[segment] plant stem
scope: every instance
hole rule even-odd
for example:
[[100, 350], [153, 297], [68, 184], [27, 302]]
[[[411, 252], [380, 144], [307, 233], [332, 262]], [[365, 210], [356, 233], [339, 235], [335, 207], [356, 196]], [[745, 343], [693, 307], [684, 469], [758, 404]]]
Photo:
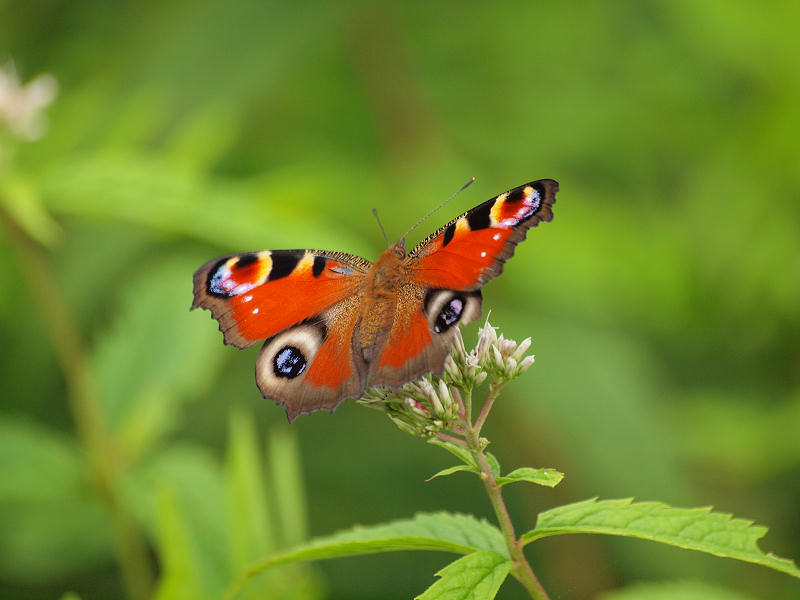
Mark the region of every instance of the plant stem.
[[114, 460], [117, 453], [105, 423], [93, 383], [87, 358], [78, 329], [57, 284], [57, 278], [40, 249], [6, 212], [0, 210], [0, 219], [6, 226], [11, 244], [15, 249], [32, 293], [45, 320], [53, 348], [66, 381], [69, 406], [79, 439], [87, 455], [88, 478], [109, 512], [114, 533], [115, 548], [128, 595], [132, 600], [144, 600], [150, 596], [153, 578], [146, 544], [134, 520], [124, 507], [117, 486], [117, 466]]
[[[469, 448], [481, 471], [481, 477], [500, 526], [510, 556], [514, 564], [511, 573], [525, 588], [534, 600], [549, 600], [549, 597], [530, 566], [516, 537], [513, 524], [502, 496], [501, 488], [498, 486], [487, 459], [480, 444], [478, 427], [472, 427], [466, 439]], [[492, 400], [490, 395], [487, 404]]]
[[482, 427], [486, 420], [495, 400], [504, 386], [504, 383], [497, 386], [492, 385], [490, 389], [489, 394], [474, 425], [475, 432], [479, 437]]

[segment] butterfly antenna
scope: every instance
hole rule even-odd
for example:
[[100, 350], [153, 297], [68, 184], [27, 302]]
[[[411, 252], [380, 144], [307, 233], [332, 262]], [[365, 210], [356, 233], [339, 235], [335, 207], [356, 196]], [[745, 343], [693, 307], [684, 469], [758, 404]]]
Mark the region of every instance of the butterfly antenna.
[[379, 217], [378, 214], [377, 210], [373, 207], [372, 212], [375, 217], [382, 232], [384, 236], [387, 246], [387, 247], [391, 246], [388, 237]]
[[446, 205], [451, 200], [475, 181], [476, 177], [472, 177], [454, 193], [438, 206], [432, 210], [411, 227], [400, 239], [401, 241], [405, 240], [406, 236], [428, 218]]

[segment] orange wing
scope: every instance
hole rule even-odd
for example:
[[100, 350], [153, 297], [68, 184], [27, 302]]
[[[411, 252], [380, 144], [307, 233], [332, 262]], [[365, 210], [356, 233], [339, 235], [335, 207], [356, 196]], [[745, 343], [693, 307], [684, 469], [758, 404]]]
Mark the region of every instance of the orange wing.
[[416, 283], [434, 288], [444, 288], [456, 290], [474, 290], [483, 286], [487, 281], [500, 274], [504, 262], [513, 255], [516, 244], [525, 239], [527, 230], [541, 222], [553, 220], [552, 209], [559, 183], [548, 178], [525, 184], [502, 194], [468, 211], [447, 224], [425, 239], [410, 252], [407, 260], [411, 280]]
[[194, 274], [194, 306], [209, 309], [218, 321], [226, 343], [242, 348], [266, 339], [256, 362], [256, 381], [263, 395], [285, 406], [290, 421], [300, 414], [319, 409], [333, 410], [344, 398], [363, 392], [367, 368], [360, 353], [353, 353], [353, 333], [359, 317], [366, 277], [371, 265], [370, 261], [345, 253], [310, 250], [265, 251], [228, 256], [209, 262]]
[[207, 308], [219, 322], [225, 343], [244, 348], [268, 338], [293, 325], [316, 316], [329, 307], [358, 292], [364, 286], [365, 276], [371, 265], [368, 260], [346, 253], [311, 250], [283, 250], [279, 251], [264, 251], [228, 256], [209, 262], [194, 274], [194, 301], [192, 308]]
[[524, 239], [528, 229], [543, 221], [550, 221], [558, 183], [553, 180], [545, 179], [519, 186], [468, 211], [439, 229], [413, 249], [406, 259], [406, 283], [399, 287], [397, 309], [390, 332], [376, 362], [370, 365], [370, 384], [400, 385], [427, 372], [441, 372], [455, 334], [455, 325], [463, 325], [479, 318], [481, 310], [481, 286], [501, 272], [504, 262], [513, 254], [516, 244]]

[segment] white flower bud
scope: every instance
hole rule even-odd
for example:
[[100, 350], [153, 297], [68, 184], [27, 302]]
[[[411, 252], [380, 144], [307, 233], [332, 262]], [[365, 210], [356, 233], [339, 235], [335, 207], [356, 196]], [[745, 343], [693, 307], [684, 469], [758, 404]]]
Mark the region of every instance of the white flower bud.
[[518, 345], [516, 350], [513, 352], [512, 356], [515, 360], [519, 361], [524, 354], [529, 348], [531, 345], [532, 341], [530, 337], [527, 337]]

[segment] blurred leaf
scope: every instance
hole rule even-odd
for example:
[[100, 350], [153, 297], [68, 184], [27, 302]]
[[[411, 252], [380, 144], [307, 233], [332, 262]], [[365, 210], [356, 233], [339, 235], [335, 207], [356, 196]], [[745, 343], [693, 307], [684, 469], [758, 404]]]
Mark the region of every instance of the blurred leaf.
[[[228, 580], [229, 559], [226, 547], [227, 531], [226, 512], [221, 508], [226, 504], [221, 469], [207, 449], [184, 443], [161, 448], [158, 453], [135, 465], [125, 475], [123, 490], [127, 509], [136, 516], [155, 540], [160, 544], [170, 544], [169, 532], [174, 529], [180, 543], [191, 547], [192, 568], [201, 571], [203, 591], [222, 589]], [[171, 548], [164, 547], [159, 552], [172, 552]]]
[[241, 118], [233, 107], [220, 105], [205, 106], [186, 116], [173, 133], [167, 143], [164, 153], [176, 163], [199, 170], [206, 170], [234, 143], [235, 137], [239, 132], [238, 122]]
[[476, 473], [480, 473], [478, 469], [472, 466], [468, 465], [458, 465], [441, 470], [432, 476], [425, 480], [430, 481], [438, 477], [450, 475], [457, 472], [464, 471], [468, 471]]
[[465, 554], [478, 550], [487, 550], [507, 556], [507, 550], [501, 532], [485, 520], [478, 520], [471, 516], [441, 512], [428, 514], [419, 513], [411, 519], [394, 521], [383, 525], [369, 526], [359, 526], [325, 537], [315, 539], [291, 550], [273, 555], [257, 563], [242, 576], [234, 591], [251, 577], [270, 567], [293, 562], [403, 550], [435, 550]]
[[132, 454], [140, 454], [174, 426], [179, 404], [205, 387], [213, 375], [214, 367], [223, 356], [220, 351], [218, 333], [209, 327], [199, 327], [195, 316], [187, 310], [191, 300], [191, 275], [197, 264], [190, 258], [176, 255], [159, 261], [134, 274], [124, 292], [112, 326], [97, 343], [92, 358], [92, 368], [110, 427], [119, 433]]
[[276, 504], [276, 514], [280, 533], [281, 547], [296, 545], [307, 539], [307, 506], [299, 446], [295, 431], [282, 427], [274, 427], [269, 430], [267, 438], [270, 481]]
[[514, 563], [506, 557], [491, 551], [478, 551], [467, 555], [457, 560], [439, 571], [436, 575], [442, 577], [417, 598], [421, 600], [490, 600], [494, 598]]
[[158, 600], [198, 600], [218, 597], [219, 590], [214, 591], [213, 582], [208, 582], [204, 572], [202, 563], [198, 557], [186, 515], [184, 515], [173, 492], [165, 484], [158, 494], [158, 528], [159, 532], [157, 548], [160, 560], [162, 571], [154, 598]]
[[747, 595], [735, 590], [725, 588], [700, 581], [674, 581], [674, 582], [640, 583], [602, 594], [597, 600], [754, 600], [754, 597]]
[[44, 207], [33, 183], [20, 178], [7, 175], [0, 177], [0, 204], [9, 214], [16, 224], [20, 227], [33, 239], [45, 246], [52, 245], [62, 233], [61, 229]]
[[[348, 240], [346, 230], [331, 230], [330, 223], [315, 207], [327, 201], [316, 190], [325, 190], [327, 198], [353, 192], [340, 167], [332, 166], [324, 173], [321, 168], [275, 171], [259, 180], [241, 183], [210, 178], [188, 167], [136, 156], [103, 156], [57, 165], [40, 174], [39, 183], [47, 205], [53, 212], [63, 215], [116, 220], [145, 226], [161, 231], [200, 239], [216, 246], [241, 250], [258, 250], [268, 244], [273, 248], [302, 246], [319, 247], [326, 244], [347, 245], [352, 252], [368, 246], [356, 237]], [[308, 240], [308, 230], [316, 231], [317, 240]], [[297, 211], [299, 205], [307, 207], [306, 211]]]
[[252, 418], [241, 413], [234, 413], [230, 419], [228, 439], [229, 444], [226, 471], [228, 503], [228, 536], [230, 540], [230, 565], [233, 572], [237, 572], [250, 563], [274, 549], [274, 537], [269, 519], [270, 511], [266, 496], [263, 465]]
[[60, 600], [81, 600], [80, 596], [73, 592], [68, 592], [61, 596]]
[[3, 534], [0, 538], [0, 578], [20, 584], [37, 584], [57, 582], [73, 573], [97, 568], [112, 561], [113, 547], [111, 537], [111, 524], [101, 503], [84, 492], [81, 496], [77, 494], [32, 501], [12, 501], [0, 503], [0, 530]]
[[520, 481], [526, 481], [553, 488], [562, 481], [564, 474], [554, 469], [538, 468], [538, 469], [523, 467], [514, 470], [503, 476], [497, 478], [498, 485], [506, 485], [504, 484]]
[[688, 509], [674, 508], [659, 502], [634, 502], [630, 499], [600, 501], [592, 499], [544, 511], [538, 516], [536, 528], [523, 535], [520, 539], [523, 545], [544, 537], [572, 533], [589, 533], [615, 535], [640, 538], [762, 565], [800, 578], [800, 571], [793, 561], [762, 553], [756, 542], [767, 533], [767, 528], [754, 525], [752, 521], [734, 518], [730, 514], [713, 512], [710, 507]]
[[3, 475], [0, 479], [0, 503], [10, 501], [29, 503], [52, 501], [85, 494], [86, 487], [81, 460], [74, 442], [61, 433], [22, 417], [0, 415], [0, 462], [3, 466]]

